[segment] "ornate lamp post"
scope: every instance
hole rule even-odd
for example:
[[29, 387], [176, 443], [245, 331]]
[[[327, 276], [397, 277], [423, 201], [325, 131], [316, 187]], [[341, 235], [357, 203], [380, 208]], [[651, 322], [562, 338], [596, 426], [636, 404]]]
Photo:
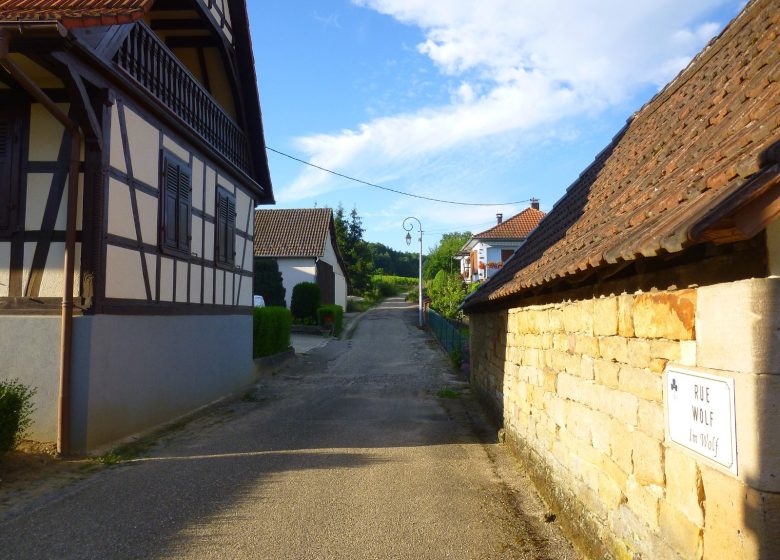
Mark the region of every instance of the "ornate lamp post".
[[403, 228], [407, 231], [406, 238], [407, 245], [411, 245], [412, 238], [411, 231], [413, 230], [414, 224], [409, 221], [414, 220], [418, 223], [420, 249], [419, 247], [419, 272], [418, 295], [418, 325], [421, 329], [423, 325], [423, 307], [422, 303], [423, 297], [422, 266], [422, 248], [423, 232], [421, 223], [419, 219], [415, 217], [406, 217], [403, 222]]

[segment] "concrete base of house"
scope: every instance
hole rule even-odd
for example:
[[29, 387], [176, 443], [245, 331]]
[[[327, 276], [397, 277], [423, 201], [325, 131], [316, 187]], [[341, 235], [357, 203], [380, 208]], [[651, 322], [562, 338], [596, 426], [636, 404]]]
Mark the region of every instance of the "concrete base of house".
[[[71, 442], [74, 452], [88, 452], [131, 435], [146, 431], [252, 385], [256, 379], [251, 356], [252, 340], [252, 317], [247, 315], [217, 316], [157, 316], [149, 317], [100, 315], [74, 318]], [[36, 389], [34, 423], [28, 435], [31, 439], [46, 442], [56, 441], [60, 322], [58, 317], [8, 317], [0, 319], [2, 337], [0, 349], [7, 362], [0, 374], [0, 378], [17, 378]]]

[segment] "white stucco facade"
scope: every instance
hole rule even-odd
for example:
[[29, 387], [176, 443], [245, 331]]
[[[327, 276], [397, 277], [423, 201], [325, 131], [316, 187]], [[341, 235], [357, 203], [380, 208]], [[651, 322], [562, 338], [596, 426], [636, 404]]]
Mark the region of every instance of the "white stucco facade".
[[279, 270], [282, 275], [283, 285], [285, 289], [285, 303], [288, 309], [290, 308], [293, 289], [297, 284], [307, 282], [316, 282], [316, 259], [310, 257], [306, 258], [277, 258]]

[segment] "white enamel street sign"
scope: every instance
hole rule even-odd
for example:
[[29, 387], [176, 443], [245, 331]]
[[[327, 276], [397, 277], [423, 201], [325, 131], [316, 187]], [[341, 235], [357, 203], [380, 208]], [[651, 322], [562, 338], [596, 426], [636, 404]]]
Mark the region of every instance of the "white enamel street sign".
[[737, 471], [736, 421], [735, 414], [734, 380], [687, 368], [669, 365], [665, 373], [665, 398], [668, 439], [721, 465], [736, 475]]

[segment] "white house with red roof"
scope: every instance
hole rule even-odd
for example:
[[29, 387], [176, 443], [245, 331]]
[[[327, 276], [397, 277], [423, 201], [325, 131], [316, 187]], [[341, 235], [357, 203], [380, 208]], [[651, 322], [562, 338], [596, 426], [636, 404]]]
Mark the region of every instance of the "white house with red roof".
[[312, 208], [308, 209], [269, 209], [257, 210], [255, 214], [255, 231], [254, 254], [255, 258], [270, 258], [276, 260], [282, 275], [286, 305], [290, 308], [293, 289], [297, 284], [305, 282], [317, 283], [320, 287], [322, 304], [340, 304], [346, 311], [348, 286], [349, 282], [346, 267], [338, 248], [332, 209], [328, 208]]
[[460, 263], [460, 273], [467, 283], [478, 282], [489, 278], [500, 269], [503, 265], [525, 241], [528, 236], [536, 227], [545, 215], [539, 208], [539, 200], [532, 199], [531, 206], [505, 221], [502, 214], [497, 214], [497, 225], [487, 230], [472, 236], [455, 257]]

